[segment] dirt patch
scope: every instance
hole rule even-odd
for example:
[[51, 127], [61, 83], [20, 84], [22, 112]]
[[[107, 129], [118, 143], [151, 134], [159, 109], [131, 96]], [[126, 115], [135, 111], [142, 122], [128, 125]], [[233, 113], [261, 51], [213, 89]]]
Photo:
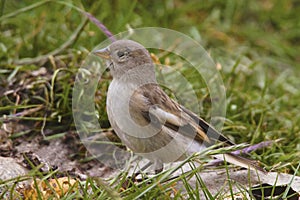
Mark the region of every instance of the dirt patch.
[[[95, 159], [89, 159], [87, 162], [85, 158], [90, 156], [83, 145], [82, 145], [76, 131], [69, 131], [62, 136], [56, 139], [44, 140], [42, 134], [30, 133], [30, 132], [20, 137], [11, 139], [13, 135], [10, 131], [13, 124], [4, 124], [0, 130], [0, 136], [1, 140], [0, 147], [0, 155], [3, 159], [7, 158], [8, 160], [12, 158], [25, 168], [30, 170], [33, 166], [41, 166], [40, 171], [46, 172], [50, 170], [54, 170], [58, 169], [62, 174], [74, 175], [78, 174], [90, 176], [102, 177], [106, 177], [114, 171], [111, 168], [107, 167]], [[13, 123], [14, 127], [19, 126], [17, 132], [25, 132], [31, 129], [30, 128], [21, 124]]]

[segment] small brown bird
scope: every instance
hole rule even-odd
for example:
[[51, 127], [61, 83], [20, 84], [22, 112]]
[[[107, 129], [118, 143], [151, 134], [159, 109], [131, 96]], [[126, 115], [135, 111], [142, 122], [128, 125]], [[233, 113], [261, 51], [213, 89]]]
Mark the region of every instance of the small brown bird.
[[[195, 114], [173, 100], [161, 89], [156, 80], [154, 65], [148, 51], [139, 43], [129, 40], [119, 40], [114, 42], [106, 48], [92, 52], [107, 60], [107, 64], [113, 77], [108, 90], [107, 97], [107, 110], [110, 123], [112, 127], [125, 145], [134, 152], [150, 160], [154, 165], [157, 173], [163, 169], [163, 163], [182, 161], [193, 153], [198, 152], [206, 148], [217, 140], [229, 146], [234, 144], [210, 125]], [[230, 153], [226, 153], [215, 157], [223, 159], [230, 163], [243, 167], [261, 171], [265, 171], [254, 161]]]

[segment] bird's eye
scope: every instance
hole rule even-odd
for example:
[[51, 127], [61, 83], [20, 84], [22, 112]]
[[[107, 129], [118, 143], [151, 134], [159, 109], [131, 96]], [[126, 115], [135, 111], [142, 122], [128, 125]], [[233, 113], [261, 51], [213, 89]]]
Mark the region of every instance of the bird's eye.
[[118, 51], [117, 54], [118, 57], [123, 57], [125, 54], [125, 52], [123, 51]]

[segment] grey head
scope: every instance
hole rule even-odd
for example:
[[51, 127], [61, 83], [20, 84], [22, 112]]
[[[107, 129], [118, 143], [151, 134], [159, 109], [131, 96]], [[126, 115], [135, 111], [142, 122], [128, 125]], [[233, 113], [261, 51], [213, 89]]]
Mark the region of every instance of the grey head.
[[134, 41], [130, 40], [118, 40], [108, 46], [108, 47], [92, 52], [96, 55], [102, 58], [107, 59], [107, 64], [111, 72], [113, 78], [118, 78], [122, 76], [129, 71], [140, 74], [144, 71], [148, 71], [149, 75], [155, 74], [153, 65], [151, 57], [149, 53], [145, 48], [145, 47], [138, 43]]

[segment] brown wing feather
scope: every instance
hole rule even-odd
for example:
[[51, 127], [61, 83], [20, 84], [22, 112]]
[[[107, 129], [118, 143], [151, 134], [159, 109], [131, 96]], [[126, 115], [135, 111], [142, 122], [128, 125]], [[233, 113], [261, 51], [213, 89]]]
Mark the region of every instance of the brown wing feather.
[[[146, 84], [141, 87], [137, 90], [133, 96], [140, 96], [139, 100], [136, 99], [135, 107], [139, 106], [139, 108], [145, 120], [149, 123], [151, 122], [157, 126], [160, 124], [156, 123], [160, 120], [155, 116], [155, 112], [153, 113], [149, 112], [150, 108], [155, 109], [160, 109], [175, 116], [175, 119], [171, 117], [166, 120], [163, 125], [175, 131], [177, 131], [189, 137], [193, 138], [197, 141], [201, 143], [204, 141], [207, 143], [211, 143], [210, 138], [207, 134], [208, 132], [210, 136], [217, 136], [214, 138], [220, 138], [221, 141], [225, 141], [229, 144], [233, 144], [222, 135], [215, 130], [211, 127], [203, 120], [174, 101], [168, 97], [164, 91], [156, 84]], [[143, 98], [144, 105], [141, 104], [141, 98]], [[139, 101], [139, 103], [136, 102]]]
[[233, 142], [228, 139], [222, 134], [216, 130], [215, 129], [215, 128], [210, 125], [204, 120], [196, 115], [192, 112], [182, 106], [183, 111], [187, 113], [203, 130], [209, 137], [209, 138], [214, 139], [214, 140], [223, 142], [228, 145], [236, 145]]

